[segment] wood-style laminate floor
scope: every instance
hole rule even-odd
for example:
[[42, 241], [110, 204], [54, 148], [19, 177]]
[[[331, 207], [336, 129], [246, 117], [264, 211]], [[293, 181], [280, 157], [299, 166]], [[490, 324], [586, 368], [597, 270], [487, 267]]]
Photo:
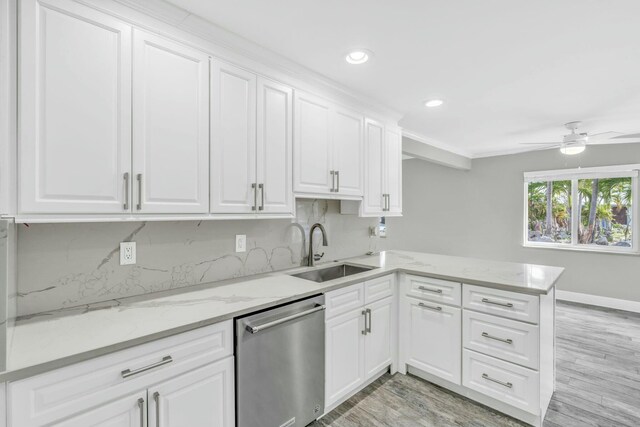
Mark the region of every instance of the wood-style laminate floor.
[[[556, 390], [545, 419], [544, 427], [621, 426], [640, 427], [640, 314], [559, 302], [557, 306]], [[520, 422], [413, 376], [386, 374], [314, 424], [318, 427], [375, 427], [400, 426], [404, 427], [491, 426], [523, 426]]]

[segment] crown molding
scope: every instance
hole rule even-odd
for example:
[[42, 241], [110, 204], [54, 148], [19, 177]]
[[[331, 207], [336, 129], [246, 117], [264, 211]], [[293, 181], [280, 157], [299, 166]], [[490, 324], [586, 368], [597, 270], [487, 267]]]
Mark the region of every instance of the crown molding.
[[474, 157], [467, 151], [443, 142], [422, 135], [416, 132], [410, 130], [404, 129], [402, 131], [402, 136], [409, 138], [414, 140], [457, 155], [465, 157], [470, 159]]

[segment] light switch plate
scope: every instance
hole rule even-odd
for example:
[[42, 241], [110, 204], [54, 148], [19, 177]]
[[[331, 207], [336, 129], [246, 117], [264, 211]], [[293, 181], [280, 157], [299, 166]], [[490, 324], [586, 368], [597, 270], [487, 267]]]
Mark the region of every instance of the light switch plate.
[[120, 242], [120, 265], [129, 265], [136, 264], [136, 242]]
[[236, 247], [235, 251], [238, 252], [246, 252], [246, 235], [236, 235]]

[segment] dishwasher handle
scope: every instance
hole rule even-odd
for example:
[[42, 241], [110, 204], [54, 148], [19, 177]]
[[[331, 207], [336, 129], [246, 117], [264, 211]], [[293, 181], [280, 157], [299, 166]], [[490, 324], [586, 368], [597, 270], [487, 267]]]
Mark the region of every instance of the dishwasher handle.
[[314, 308], [298, 313], [291, 315], [269, 322], [260, 325], [254, 326], [247, 324], [246, 325], [245, 329], [249, 332], [253, 334], [257, 333], [261, 331], [283, 323], [318, 312], [319, 311], [325, 310], [326, 306], [324, 305], [316, 305]]

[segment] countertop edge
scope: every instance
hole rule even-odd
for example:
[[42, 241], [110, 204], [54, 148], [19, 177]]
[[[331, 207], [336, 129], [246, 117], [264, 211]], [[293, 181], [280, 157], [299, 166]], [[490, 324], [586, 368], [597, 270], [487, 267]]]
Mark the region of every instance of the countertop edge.
[[[165, 338], [235, 318], [247, 314], [315, 295], [322, 294], [368, 280], [392, 274], [401, 273], [444, 280], [531, 295], [546, 295], [554, 288], [558, 280], [564, 272], [564, 267], [555, 267], [562, 269], [551, 285], [546, 290], [520, 287], [513, 285], [492, 282], [423, 272], [404, 267], [396, 267], [392, 268], [380, 268], [357, 274], [345, 279], [335, 279], [339, 281], [334, 284], [329, 284], [321, 290], [305, 292], [288, 297], [217, 316], [203, 320], [120, 342], [103, 347], [27, 367], [0, 372], [0, 383], [20, 380], [78, 363]], [[353, 260], [344, 260], [345, 263], [356, 265], [366, 265]], [[186, 288], [184, 292], [190, 292]]]

